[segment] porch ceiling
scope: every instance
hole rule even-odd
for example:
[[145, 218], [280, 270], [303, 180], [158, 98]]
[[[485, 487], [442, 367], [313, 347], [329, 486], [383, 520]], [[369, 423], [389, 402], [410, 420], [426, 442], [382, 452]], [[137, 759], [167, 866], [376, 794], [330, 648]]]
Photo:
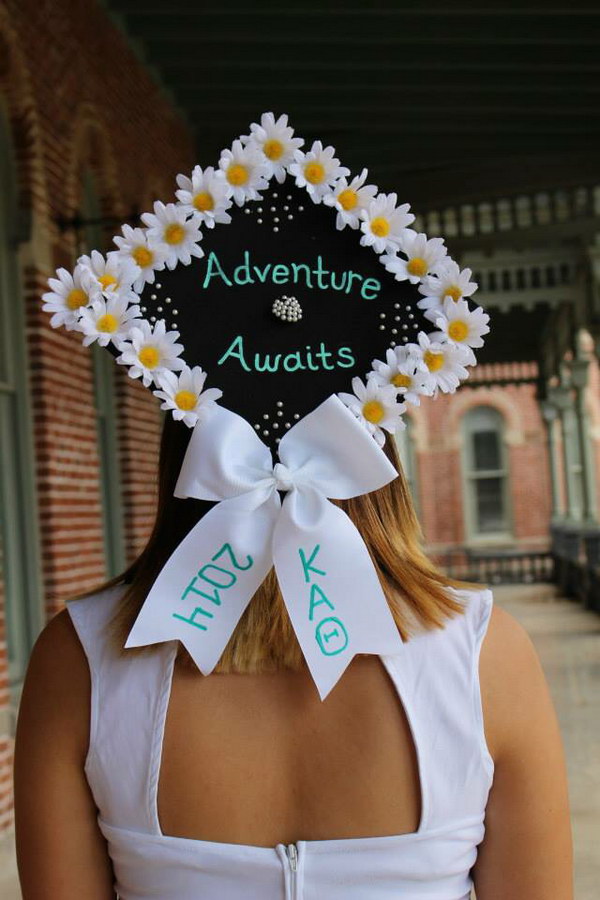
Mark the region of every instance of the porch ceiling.
[[501, 159], [592, 151], [600, 145], [600, 9], [596, 2], [528, 7], [516, 3], [492, 10], [474, 2], [455, 9], [422, 1], [403, 3], [381, 0], [373, 9], [352, 0], [302, 0], [301, 4], [283, 0], [276, 5], [248, 2], [209, 7], [194, 0], [104, 0], [108, 8], [119, 16], [130, 38], [140, 45], [147, 64], [153, 67], [186, 114], [198, 142], [198, 159], [206, 164], [263, 111], [288, 112], [298, 132], [307, 138], [321, 137], [334, 144], [353, 171], [366, 165], [383, 190], [398, 189], [408, 173], [437, 172]]
[[[532, 190], [595, 178], [600, 138], [600, 8], [596, 2], [528, 7], [516, 3], [493, 9], [469, 1], [457, 9], [421, 1], [405, 3], [382, 0], [373, 8], [353, 0], [303, 0], [299, 3], [281, 0], [276, 7], [248, 1], [208, 7], [193, 0], [103, 0], [185, 115], [196, 138], [198, 162], [214, 165], [220, 151], [264, 111], [287, 112], [295, 129], [307, 139], [321, 138], [335, 145], [343, 162], [356, 172], [366, 165], [381, 190], [397, 190], [419, 214], [444, 202], [463, 202], [511, 188]], [[487, 362], [539, 360], [543, 328], [553, 311], [542, 303], [527, 313], [522, 307], [504, 313], [492, 308], [492, 334], [477, 359]]]

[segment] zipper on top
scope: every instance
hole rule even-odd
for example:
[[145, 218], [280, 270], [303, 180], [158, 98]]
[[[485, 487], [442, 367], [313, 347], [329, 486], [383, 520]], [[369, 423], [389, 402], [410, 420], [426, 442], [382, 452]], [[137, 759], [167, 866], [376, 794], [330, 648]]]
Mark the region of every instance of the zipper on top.
[[287, 856], [292, 873], [296, 873], [298, 864], [298, 853], [296, 843], [286, 844], [285, 847]]
[[298, 884], [297, 880], [298, 864], [298, 849], [296, 843], [293, 843], [285, 845], [285, 850], [289, 864], [290, 872], [289, 892], [290, 900], [297, 900], [298, 894]]

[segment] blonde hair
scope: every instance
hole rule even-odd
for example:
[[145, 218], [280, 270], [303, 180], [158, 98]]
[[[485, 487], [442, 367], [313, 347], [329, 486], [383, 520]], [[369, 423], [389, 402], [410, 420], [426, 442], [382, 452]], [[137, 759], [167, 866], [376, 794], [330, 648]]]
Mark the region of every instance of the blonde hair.
[[[427, 556], [422, 547], [422, 534], [394, 441], [388, 437], [384, 450], [400, 474], [396, 479], [377, 491], [345, 501], [334, 501], [349, 516], [360, 532], [369, 551], [402, 639], [406, 642], [416, 631], [444, 627], [447, 619], [464, 612], [464, 603], [448, 588], [471, 589], [474, 585], [452, 579], [442, 573]], [[104, 588], [123, 583], [126, 587], [111, 627], [115, 639], [121, 648], [158, 573], [179, 542], [210, 506], [202, 501], [176, 499], [173, 492], [190, 431], [170, 418], [165, 421], [159, 463], [159, 494], [154, 528], [145, 548], [126, 572], [105, 584]], [[297, 670], [303, 666], [303, 656], [290, 620], [273, 570], [271, 570], [253, 597], [237, 625], [214, 671], [244, 673], [272, 672], [284, 668]], [[181, 644], [178, 656], [193, 665], [192, 659]], [[147, 652], [147, 648], [122, 652]]]

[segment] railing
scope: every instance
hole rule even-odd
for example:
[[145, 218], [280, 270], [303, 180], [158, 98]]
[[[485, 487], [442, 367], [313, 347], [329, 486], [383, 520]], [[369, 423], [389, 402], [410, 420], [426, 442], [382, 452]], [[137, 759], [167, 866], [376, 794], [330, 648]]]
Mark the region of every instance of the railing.
[[465, 547], [458, 547], [437, 556], [437, 562], [449, 576], [461, 580], [494, 585], [507, 584], [527, 584], [553, 581], [554, 571], [554, 561], [550, 551], [536, 551], [512, 549], [508, 550], [498, 549], [477, 550]]
[[600, 214], [600, 186], [596, 184], [583, 185], [575, 187], [554, 189], [527, 194], [523, 193], [458, 205], [451, 205], [443, 209], [428, 211], [417, 218], [415, 228], [426, 231], [430, 236], [437, 235], [452, 237], [469, 237], [502, 233], [596, 217]]
[[552, 527], [552, 552], [554, 563], [554, 580], [564, 595], [577, 600], [585, 607], [600, 612], [600, 527], [580, 528], [565, 525]]

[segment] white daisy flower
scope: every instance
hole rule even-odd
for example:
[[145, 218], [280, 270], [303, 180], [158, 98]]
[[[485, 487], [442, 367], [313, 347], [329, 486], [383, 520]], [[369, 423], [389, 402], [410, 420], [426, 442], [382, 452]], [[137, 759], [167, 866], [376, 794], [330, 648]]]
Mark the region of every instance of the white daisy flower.
[[[471, 365], [476, 364], [475, 356], [471, 348], [476, 347], [482, 347], [484, 343], [482, 336], [489, 332], [489, 315], [480, 307], [470, 310], [467, 300], [455, 301], [447, 297], [444, 301], [442, 311], [438, 311], [434, 321], [444, 339], [463, 346], [468, 352], [471, 358]], [[436, 310], [430, 310], [426, 314], [430, 319]], [[431, 336], [436, 337], [437, 333]]]
[[141, 228], [133, 228], [126, 223], [122, 228], [122, 236], [116, 236], [112, 239], [119, 249], [117, 254], [125, 260], [131, 260], [141, 272], [133, 284], [134, 291], [139, 294], [143, 289], [146, 283], [154, 283], [156, 271], [164, 270], [167, 252], [164, 248], [150, 239], [147, 232]]
[[339, 161], [335, 156], [335, 149], [331, 146], [323, 148], [321, 141], [315, 141], [307, 153], [297, 149], [294, 154], [295, 161], [289, 166], [289, 173], [295, 177], [295, 182], [298, 187], [305, 187], [314, 203], [320, 203], [324, 195], [330, 192], [335, 182], [340, 178], [348, 176], [351, 172], [346, 168], [341, 166]]
[[193, 257], [201, 258], [204, 254], [199, 245], [202, 235], [200, 229], [200, 223], [196, 218], [187, 219], [185, 211], [173, 203], [165, 204], [157, 200], [154, 204], [154, 213], [143, 213], [141, 219], [147, 227], [147, 237], [150, 242], [165, 252], [165, 264], [169, 270], [173, 270], [179, 262], [189, 266]]
[[285, 181], [287, 168], [294, 158], [294, 152], [304, 144], [303, 139], [293, 137], [294, 131], [288, 124], [288, 116], [284, 114], [276, 120], [272, 112], [262, 114], [260, 124], [253, 123], [250, 127], [252, 134], [243, 140], [258, 147], [263, 155], [268, 178], [275, 177], [280, 184]]
[[72, 274], [63, 268], [59, 268], [56, 273], [57, 277], [48, 278], [48, 285], [51, 290], [43, 294], [43, 310], [52, 314], [50, 321], [51, 327], [56, 328], [63, 326], [69, 331], [75, 329], [83, 308], [91, 302], [89, 291], [82, 278], [86, 270], [78, 263]]
[[89, 256], [85, 255], [78, 258], [78, 263], [82, 268], [82, 280], [93, 300], [118, 295], [133, 303], [138, 299], [132, 288], [133, 284], [140, 275], [140, 269], [131, 258], [122, 257], [118, 251], [111, 251], [104, 257], [100, 252], [93, 250]]
[[336, 227], [340, 231], [347, 225], [354, 229], [359, 227], [361, 213], [373, 200], [377, 193], [378, 189], [375, 185], [364, 185], [369, 171], [365, 167], [360, 175], [353, 178], [350, 182], [344, 177], [339, 179], [335, 184], [332, 192], [323, 196], [323, 202], [327, 205], [333, 207], [337, 210]]
[[386, 270], [393, 273], [397, 281], [409, 280], [412, 284], [416, 284], [441, 263], [447, 253], [443, 238], [427, 238], [426, 234], [415, 232], [411, 229], [405, 229], [400, 245], [400, 249], [405, 256], [399, 256], [394, 253], [383, 254], [380, 259]]
[[409, 350], [409, 345], [390, 348], [386, 351], [386, 363], [379, 360], [372, 360], [373, 371], [366, 376], [382, 386], [392, 385], [398, 393], [402, 395], [402, 399], [415, 405], [420, 405], [420, 395], [433, 395], [435, 388], [435, 378], [422, 363], [422, 356], [417, 356]]
[[450, 297], [454, 302], [470, 296], [477, 290], [477, 283], [470, 281], [472, 273], [470, 268], [461, 269], [451, 258], [445, 258], [436, 268], [435, 272], [426, 276], [418, 288], [423, 297], [416, 303], [422, 310], [435, 309], [441, 310], [445, 298]]
[[120, 349], [122, 343], [128, 335], [129, 329], [140, 316], [140, 306], [129, 304], [126, 298], [116, 295], [106, 299], [102, 298], [93, 301], [91, 305], [82, 309], [81, 315], [77, 327], [85, 336], [83, 340], [83, 345], [88, 346], [96, 340], [100, 346], [106, 346], [111, 342]]
[[129, 376], [133, 378], [142, 377], [143, 383], [146, 388], [165, 371], [179, 371], [185, 366], [184, 361], [178, 358], [183, 350], [183, 345], [175, 343], [179, 337], [179, 332], [173, 331], [167, 332], [164, 320], [159, 320], [153, 328], [147, 321], [141, 320], [139, 324], [131, 328], [127, 340], [120, 343], [121, 354], [116, 361], [121, 364], [129, 366]]
[[471, 364], [468, 348], [448, 341], [431, 340], [434, 335], [430, 336], [421, 331], [418, 336], [418, 344], [406, 345], [410, 351], [421, 358], [421, 364], [434, 376], [436, 388], [445, 393], [451, 393], [455, 391], [461, 380], [468, 378], [468, 370], [464, 367]]
[[223, 150], [219, 162], [219, 167], [223, 174], [227, 183], [230, 195], [238, 206], [243, 206], [246, 201], [260, 199], [259, 191], [263, 190], [268, 187], [267, 170], [264, 154], [255, 144], [248, 144], [244, 146], [240, 140], [234, 140], [231, 149]]
[[403, 237], [403, 232], [415, 219], [414, 215], [409, 212], [409, 203], [396, 207], [397, 197], [395, 193], [385, 194], [381, 193], [361, 213], [362, 221], [361, 225], [362, 235], [359, 242], [364, 246], [373, 246], [376, 253], [382, 253], [386, 250], [393, 251], [397, 249]]
[[161, 389], [152, 392], [158, 397], [164, 401], [160, 406], [164, 410], [172, 409], [175, 420], [181, 420], [190, 427], [194, 427], [199, 419], [206, 417], [214, 407], [216, 402], [222, 395], [222, 391], [216, 388], [203, 389], [206, 375], [198, 365], [190, 369], [185, 365], [179, 375], [171, 371], [164, 371], [156, 375], [156, 380]]
[[367, 379], [366, 386], [359, 377], [353, 377], [352, 382], [353, 394], [341, 392], [337, 395], [374, 437], [379, 446], [383, 446], [385, 439], [384, 429], [391, 433], [406, 426], [401, 417], [406, 409], [406, 404], [396, 402], [397, 393], [394, 385], [381, 386], [373, 379]]
[[231, 223], [231, 216], [225, 211], [233, 205], [229, 195], [229, 187], [221, 171], [215, 172], [214, 167], [208, 167], [204, 170], [197, 164], [192, 173], [191, 179], [181, 174], [176, 179], [180, 189], [176, 193], [179, 204], [186, 214], [194, 216], [209, 228], [214, 228], [216, 223], [227, 224]]

